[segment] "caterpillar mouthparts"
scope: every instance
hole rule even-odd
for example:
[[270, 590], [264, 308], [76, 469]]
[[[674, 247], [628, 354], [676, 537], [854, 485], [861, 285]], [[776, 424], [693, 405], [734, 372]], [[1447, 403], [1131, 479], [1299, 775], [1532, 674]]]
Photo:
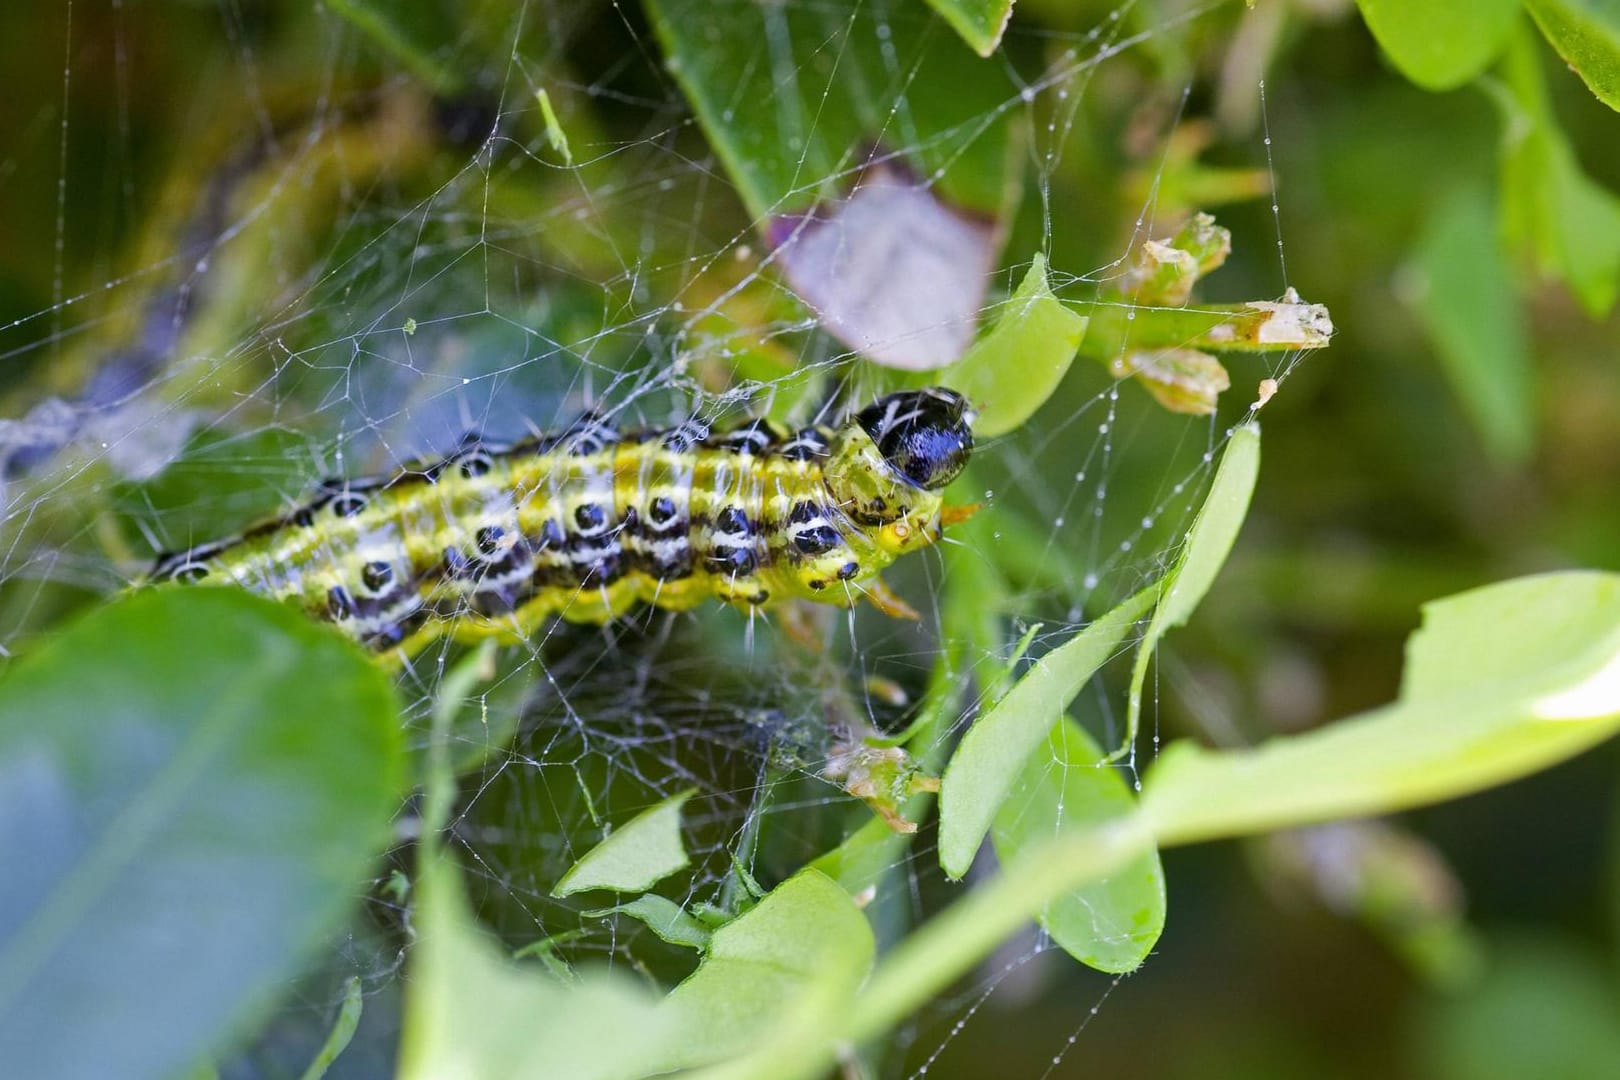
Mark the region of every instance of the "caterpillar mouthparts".
[[756, 610], [795, 598], [849, 607], [863, 596], [889, 615], [916, 617], [876, 576], [898, 556], [938, 541], [943, 527], [972, 511], [945, 505], [940, 491], [960, 473], [972, 452], [972, 412], [964, 398], [946, 388], [888, 394], [838, 424], [785, 432], [762, 417], [717, 434], [692, 421], [667, 430], [622, 434], [591, 413], [555, 435], [501, 445], [472, 436], [444, 459], [410, 465], [389, 477], [324, 481], [305, 505], [238, 535], [160, 556], [149, 579], [237, 586], [297, 605], [400, 663], [435, 640], [522, 639], [552, 616], [583, 623], [604, 623], [640, 604], [681, 611], [710, 598]]

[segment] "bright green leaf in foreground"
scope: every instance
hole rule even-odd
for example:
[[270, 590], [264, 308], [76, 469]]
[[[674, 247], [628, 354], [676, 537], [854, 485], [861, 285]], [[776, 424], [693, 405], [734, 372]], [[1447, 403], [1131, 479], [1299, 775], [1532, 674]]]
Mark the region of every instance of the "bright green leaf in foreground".
[[[1100, 764], [1103, 754], [1088, 734], [1070, 718], [1063, 717], [1051, 728], [1047, 741], [1028, 757], [1011, 794], [996, 816], [993, 833], [995, 849], [1003, 861], [1011, 861], [1064, 830], [1083, 829], [1132, 814], [1136, 802], [1119, 769]], [[1166, 896], [1162, 867], [1156, 851], [1148, 850], [1107, 876], [1052, 899], [1040, 910], [1039, 922], [1056, 943], [1077, 960], [1107, 973], [1125, 973], [1142, 965], [1164, 927]]]
[[671, 993], [666, 1006], [679, 1009], [687, 1021], [671, 1059], [660, 1062], [661, 1070], [695, 1066], [755, 1049], [769, 1055], [779, 1040], [796, 1031], [813, 1030], [848, 1001], [870, 970], [876, 944], [866, 919], [842, 887], [816, 870], [807, 868], [777, 887], [746, 913], [715, 932], [703, 965]]
[[1517, 778], [1573, 756], [1620, 731], [1620, 575], [1574, 572], [1526, 578], [1462, 594], [1425, 607], [1425, 624], [1408, 644], [1409, 673], [1398, 702], [1302, 736], [1275, 739], [1253, 750], [1214, 752], [1184, 742], [1170, 746], [1146, 775], [1142, 802], [1151, 826], [1164, 844], [1267, 831], [1332, 818], [1382, 813], [1445, 799]]
[[961, 35], [962, 39], [982, 57], [989, 57], [998, 46], [1012, 12], [1013, 0], [929, 0], [930, 5]]
[[1158, 590], [1150, 588], [1138, 593], [1090, 624], [1057, 649], [1041, 657], [1017, 683], [973, 724], [953, 755], [943, 777], [940, 794], [939, 861], [949, 877], [961, 878], [967, 871], [998, 810], [1007, 797], [1026, 762], [1046, 740], [1053, 726], [1098, 668], [1115, 654], [1126, 635], [1151, 607]]
[[1158, 643], [1166, 632], [1185, 623], [1207, 592], [1231, 550], [1248, 509], [1259, 468], [1260, 428], [1252, 423], [1235, 429], [1226, 447], [1209, 492], [1183, 544], [1180, 557], [1161, 582], [1162, 597], [1137, 652], [1128, 704], [1126, 737], [1122, 746], [1111, 756], [1116, 759], [1133, 749], [1139, 727], [1141, 702], [1148, 664]]
[[623, 892], [641, 891], [689, 865], [689, 857], [681, 837], [680, 808], [694, 793], [694, 789], [688, 789], [667, 798], [638, 815], [585, 854], [564, 874], [552, 891], [558, 898], [589, 889], [607, 889]]
[[405, 1008], [398, 1075], [403, 1080], [518, 1080], [567, 1077], [571, 1080], [608, 1080], [640, 1076], [655, 1070], [648, 1063], [666, 1050], [681, 1027], [679, 1014], [663, 1007], [637, 984], [612, 972], [594, 971], [568, 986], [537, 971], [512, 964], [476, 927], [462, 897], [457, 876], [442, 856], [422, 860], [414, 921], [417, 937], [410, 955], [411, 971]]
[[283, 606], [227, 589], [156, 589], [127, 596], [73, 624], [11, 670], [0, 687], [0, 1056], [8, 1075], [36, 1077], [167, 1077], [196, 1061], [297, 970], [301, 958], [353, 903], [404, 790], [396, 698], [383, 672], [348, 641]]
[[1581, 77], [1596, 96], [1613, 109], [1620, 110], [1620, 0], [1525, 0], [1525, 6], [1531, 13], [1544, 34], [1568, 65]]
[[959, 391], [980, 410], [973, 431], [981, 438], [995, 437], [1017, 429], [1053, 394], [1068, 370], [1086, 330], [1088, 320], [1058, 301], [1049, 288], [1044, 257], [1037, 253], [1025, 277], [1009, 300], [993, 328], [979, 338], [959, 360], [942, 372], [936, 381]]
[[1512, 277], [1500, 250], [1496, 217], [1484, 194], [1465, 190], [1445, 201], [1431, 218], [1420, 241], [1417, 262], [1417, 291], [1410, 302], [1433, 342], [1450, 382], [1493, 457], [1505, 462], [1522, 462], [1533, 448], [1535, 401], [1527, 328]]
[[1501, 51], [1518, 11], [1518, 0], [1356, 0], [1369, 29], [1396, 68], [1411, 81], [1430, 91], [1455, 89], [1480, 74]]

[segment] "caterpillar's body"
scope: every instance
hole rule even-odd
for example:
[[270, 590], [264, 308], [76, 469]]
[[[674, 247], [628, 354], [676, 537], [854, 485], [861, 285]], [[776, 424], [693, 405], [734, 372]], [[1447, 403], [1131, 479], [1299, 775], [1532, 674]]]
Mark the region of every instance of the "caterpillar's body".
[[908, 613], [875, 577], [900, 554], [935, 542], [953, 515], [939, 493], [962, 469], [972, 448], [971, 415], [964, 400], [947, 389], [891, 394], [834, 427], [812, 427], [789, 436], [758, 420], [713, 438], [695, 425], [625, 437], [590, 416], [559, 435], [500, 447], [471, 438], [456, 455], [382, 479], [326, 481], [313, 501], [244, 535], [162, 556], [153, 578], [235, 585], [292, 602], [378, 650], [408, 657], [438, 638], [522, 637], [554, 615], [576, 622], [602, 623], [640, 603], [683, 610], [711, 597], [752, 609], [797, 597], [847, 606], [864, 594], [890, 614]]

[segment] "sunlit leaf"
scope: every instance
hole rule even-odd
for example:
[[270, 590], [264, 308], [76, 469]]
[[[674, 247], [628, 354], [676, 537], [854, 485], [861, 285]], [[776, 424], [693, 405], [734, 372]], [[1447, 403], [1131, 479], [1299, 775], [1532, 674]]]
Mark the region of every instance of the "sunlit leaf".
[[9, 1075], [44, 1077], [166, 1077], [201, 1058], [284, 982], [354, 900], [404, 791], [396, 697], [381, 670], [350, 643], [286, 607], [228, 589], [155, 589], [126, 597], [73, 624], [10, 671], [0, 687], [0, 971], [0, 1056]]
[[1044, 744], [1052, 727], [1099, 667], [1117, 653], [1124, 638], [1152, 606], [1158, 591], [1149, 587], [1092, 622], [1063, 645], [1041, 657], [1001, 700], [976, 720], [953, 755], [943, 777], [940, 794], [939, 861], [949, 877], [960, 878], [967, 872], [979, 847], [1030, 756]]
[[1435, 91], [1453, 89], [1480, 74], [1501, 51], [1518, 10], [1518, 0], [1356, 0], [1367, 25], [1397, 69], [1420, 87]]
[[1435, 344], [1446, 375], [1493, 456], [1508, 463], [1522, 461], [1533, 448], [1535, 397], [1527, 330], [1517, 293], [1500, 249], [1496, 215], [1482, 193], [1466, 191], [1447, 199], [1431, 218], [1418, 245], [1416, 286], [1410, 303]]
[[1068, 370], [1083, 337], [1088, 321], [1057, 300], [1048, 285], [1044, 256], [1037, 254], [1018, 288], [1008, 300], [992, 328], [979, 338], [957, 362], [940, 374], [938, 381], [963, 393], [980, 411], [973, 430], [978, 437], [991, 438], [1019, 428], [1055, 391]]
[[1620, 110], [1620, 0], [1525, 0], [1525, 6], [1531, 13], [1544, 34], [1568, 65], [1579, 75], [1598, 98], [1613, 109]]
[[1149, 770], [1144, 782], [1143, 807], [1162, 844], [1251, 833], [1334, 818], [1386, 813], [1471, 792], [1548, 767], [1603, 741], [1620, 729], [1620, 575], [1570, 571], [1521, 579], [1477, 590], [1427, 606], [1424, 625], [1409, 642], [1409, 676], [1399, 702], [1303, 735], [1273, 739], [1252, 750], [1216, 752], [1185, 742], [1171, 745]]
[[[1046, 741], [1027, 758], [1008, 798], [997, 813], [992, 834], [995, 848], [1002, 861], [1011, 861], [1066, 829], [1083, 829], [1128, 815], [1135, 809], [1135, 799], [1119, 769], [1101, 764], [1103, 753], [1083, 728], [1065, 716], [1051, 728]], [[1089, 883], [1047, 902], [1037, 919], [1053, 940], [1074, 958], [1094, 968], [1111, 973], [1131, 972], [1141, 965], [1164, 929], [1166, 896], [1163, 872], [1156, 851], [1146, 852], [1102, 879]]]
[[636, 816], [581, 857], [561, 878], [553, 890], [553, 896], [561, 897], [592, 889], [607, 889], [623, 892], [637, 892], [688, 866], [690, 860], [681, 836], [680, 813], [682, 805], [695, 793], [695, 789], [688, 789], [667, 798]]

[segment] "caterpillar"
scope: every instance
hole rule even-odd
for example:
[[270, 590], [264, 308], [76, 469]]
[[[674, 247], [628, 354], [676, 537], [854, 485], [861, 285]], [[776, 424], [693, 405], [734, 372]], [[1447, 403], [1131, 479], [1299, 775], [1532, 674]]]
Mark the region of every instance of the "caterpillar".
[[716, 434], [694, 420], [668, 430], [622, 434], [591, 412], [558, 434], [502, 445], [469, 435], [449, 457], [408, 466], [387, 478], [323, 480], [310, 502], [237, 535], [159, 556], [148, 580], [238, 586], [292, 603], [400, 664], [436, 640], [522, 639], [553, 615], [573, 622], [604, 623], [640, 604], [681, 611], [710, 598], [755, 611], [796, 598], [850, 607], [862, 596], [891, 617], [917, 617], [877, 576], [899, 556], [939, 541], [945, 525], [965, 518], [975, 507], [947, 507], [940, 492], [963, 470], [972, 451], [974, 414], [964, 398], [945, 388], [890, 393], [833, 426], [811, 426], [790, 434], [762, 417]]

